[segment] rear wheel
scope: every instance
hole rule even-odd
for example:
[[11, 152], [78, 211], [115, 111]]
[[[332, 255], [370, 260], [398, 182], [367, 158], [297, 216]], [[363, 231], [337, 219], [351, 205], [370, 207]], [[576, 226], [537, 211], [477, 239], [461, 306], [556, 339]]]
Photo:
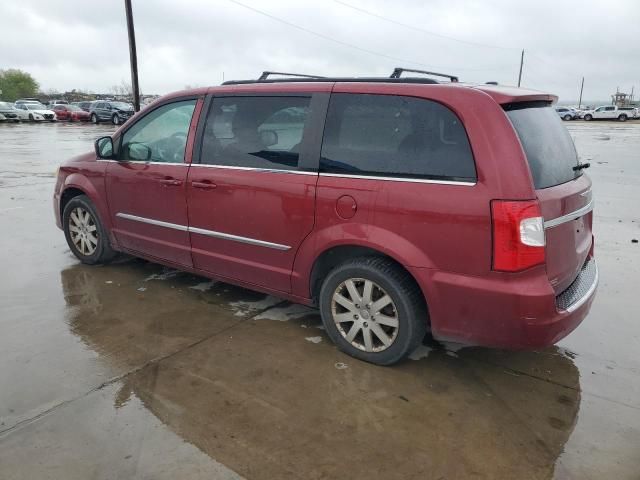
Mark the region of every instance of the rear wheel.
[[92, 123], [97, 124], [98, 122], [98, 118], [96, 114], [94, 112], [92, 115], [91, 113], [90, 119]]
[[591, 114], [587, 114], [584, 116], [584, 120], [589, 121], [591, 121], [593, 118]]
[[618, 116], [618, 121], [625, 122], [627, 119], [628, 118], [626, 114], [622, 114]]
[[351, 260], [337, 267], [328, 274], [322, 285], [319, 301], [322, 320], [327, 333], [340, 350], [358, 359], [381, 365], [391, 365], [405, 358], [420, 344], [426, 334], [428, 318], [426, 305], [421, 292], [409, 274], [393, 262], [382, 257], [364, 257]]
[[101, 222], [95, 208], [87, 196], [80, 195], [71, 199], [64, 208], [63, 215], [63, 226], [66, 239], [70, 249], [82, 263], [91, 264], [107, 263], [116, 256], [116, 252], [110, 247], [108, 235]]

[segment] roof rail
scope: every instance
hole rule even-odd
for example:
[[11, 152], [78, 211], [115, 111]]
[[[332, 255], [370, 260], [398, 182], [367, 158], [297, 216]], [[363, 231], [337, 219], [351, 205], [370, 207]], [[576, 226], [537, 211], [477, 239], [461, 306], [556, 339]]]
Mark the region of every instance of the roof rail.
[[315, 78], [319, 79], [324, 77], [316, 75], [310, 75], [293, 73], [279, 72], [268, 71], [264, 71], [257, 80], [262, 81], [267, 80], [270, 75], [279, 75], [289, 77]]
[[392, 73], [389, 78], [401, 78], [401, 74], [404, 72], [425, 74], [428, 75], [436, 76], [440, 77], [449, 78], [451, 82], [459, 82], [459, 78], [456, 76], [445, 74], [427, 71], [422, 70], [410, 69], [400, 67], [396, 67]]

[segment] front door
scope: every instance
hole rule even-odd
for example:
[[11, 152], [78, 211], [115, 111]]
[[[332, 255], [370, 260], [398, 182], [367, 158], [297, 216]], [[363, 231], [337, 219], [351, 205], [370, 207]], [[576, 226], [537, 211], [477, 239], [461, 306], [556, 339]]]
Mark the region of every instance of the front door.
[[147, 113], [137, 121], [122, 135], [118, 152], [118, 160], [109, 162], [106, 178], [107, 197], [114, 233], [119, 245], [129, 250], [142, 253], [181, 266], [191, 266], [190, 243], [187, 228], [186, 181], [190, 158], [185, 159], [185, 155], [196, 99], [186, 99], [162, 105]]
[[189, 226], [194, 266], [220, 276], [287, 292], [291, 290], [290, 277], [294, 258], [300, 244], [313, 228], [317, 172], [313, 165], [312, 141], [310, 137], [311, 95], [293, 96], [242, 96], [218, 97], [213, 100], [204, 129], [200, 164], [192, 164], [188, 179]]

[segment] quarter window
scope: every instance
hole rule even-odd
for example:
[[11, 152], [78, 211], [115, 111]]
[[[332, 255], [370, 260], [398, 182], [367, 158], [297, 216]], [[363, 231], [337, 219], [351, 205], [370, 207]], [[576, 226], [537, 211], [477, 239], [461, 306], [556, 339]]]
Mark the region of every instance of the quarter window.
[[147, 161], [171, 163], [183, 163], [188, 131], [196, 101], [195, 99], [167, 104], [159, 107], [142, 118], [125, 132], [120, 150], [120, 159], [131, 161]]
[[322, 146], [321, 171], [348, 174], [456, 180], [475, 180], [476, 174], [472, 152], [465, 130], [457, 116], [445, 106], [433, 101], [403, 96], [356, 94], [334, 94], [331, 98]]
[[282, 97], [219, 97], [214, 99], [207, 119], [203, 139], [201, 163], [228, 166], [235, 166], [270, 169], [297, 169], [300, 149], [306, 122], [309, 115], [310, 97]]

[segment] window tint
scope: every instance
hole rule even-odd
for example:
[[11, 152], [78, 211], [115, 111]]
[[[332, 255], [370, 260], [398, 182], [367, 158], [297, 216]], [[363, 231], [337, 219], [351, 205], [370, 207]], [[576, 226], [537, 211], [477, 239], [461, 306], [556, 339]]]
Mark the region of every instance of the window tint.
[[525, 152], [533, 178], [535, 189], [541, 189], [561, 184], [578, 177], [581, 173], [572, 169], [578, 164], [577, 154], [571, 136], [551, 107], [542, 106], [538, 107], [514, 109], [506, 112], [519, 137]]
[[121, 160], [131, 160], [179, 163], [184, 162], [184, 154], [188, 132], [196, 100], [187, 100], [163, 105], [143, 117], [124, 133], [119, 156]]
[[302, 141], [305, 124], [309, 114], [310, 97], [220, 97], [214, 99], [207, 119], [203, 140], [201, 162], [207, 164], [274, 169], [296, 169], [298, 165], [300, 145]]
[[476, 176], [474, 160], [466, 133], [457, 116], [447, 108], [436, 102], [411, 97], [384, 95], [350, 94], [334, 94], [331, 98], [322, 145], [321, 171], [362, 175], [376, 175], [420, 178], [474, 180]]

